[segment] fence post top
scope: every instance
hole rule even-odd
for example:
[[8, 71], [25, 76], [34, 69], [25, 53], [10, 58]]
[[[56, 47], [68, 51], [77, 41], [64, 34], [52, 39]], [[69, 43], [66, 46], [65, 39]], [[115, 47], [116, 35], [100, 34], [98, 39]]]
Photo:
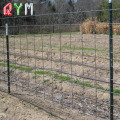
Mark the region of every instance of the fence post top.
[[6, 23], [6, 35], [8, 35], [8, 23]]
[[109, 3], [112, 3], [112, 0], [109, 0]]

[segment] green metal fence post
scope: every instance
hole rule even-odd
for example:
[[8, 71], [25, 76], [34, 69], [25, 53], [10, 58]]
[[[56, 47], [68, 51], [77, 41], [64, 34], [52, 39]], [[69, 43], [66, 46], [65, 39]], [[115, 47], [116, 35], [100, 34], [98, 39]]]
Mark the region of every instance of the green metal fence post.
[[113, 38], [112, 23], [112, 0], [109, 0], [109, 47], [110, 61], [110, 120], [113, 120]]
[[6, 24], [6, 39], [7, 53], [7, 69], [8, 83], [8, 93], [10, 93], [10, 67], [9, 54], [9, 43], [8, 30], [8, 24]]

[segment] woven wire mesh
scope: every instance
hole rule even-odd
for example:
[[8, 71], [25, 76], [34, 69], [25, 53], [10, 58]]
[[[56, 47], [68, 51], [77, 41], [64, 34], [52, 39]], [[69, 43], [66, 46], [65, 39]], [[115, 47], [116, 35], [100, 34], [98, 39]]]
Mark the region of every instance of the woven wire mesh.
[[[7, 62], [6, 55], [7, 53], [6, 48], [5, 27], [5, 23], [8, 23], [9, 27], [9, 37], [10, 59], [10, 72], [11, 90], [11, 94], [18, 96], [29, 101], [34, 104], [35, 103], [39, 104], [44, 107], [45, 105], [39, 103], [39, 100], [50, 102], [54, 105], [55, 103], [64, 107], [68, 109], [71, 109], [75, 112], [81, 112], [85, 114], [93, 116], [97, 118], [108, 119], [110, 118], [109, 114], [110, 110], [110, 82], [109, 84], [110, 79], [109, 74], [110, 74], [109, 55], [109, 37], [107, 29], [102, 34], [104, 26], [108, 27], [110, 23], [106, 22], [102, 23], [96, 22], [96, 17], [99, 11], [103, 11], [110, 12], [107, 10], [93, 10], [89, 11], [70, 12], [62, 13], [55, 13], [43, 14], [31, 16], [26, 16], [10, 17], [0, 18], [2, 22], [0, 33], [0, 90], [7, 90]], [[113, 53], [114, 57], [114, 99], [114, 118], [120, 120], [120, 104], [119, 97], [120, 93], [119, 80], [120, 77], [119, 72], [120, 72], [119, 65], [119, 54], [120, 50], [119, 43], [120, 36], [115, 34], [113, 39], [114, 51]], [[92, 14], [92, 22], [87, 21], [83, 24], [85, 20], [85, 14]], [[119, 21], [115, 20], [112, 27], [119, 26]], [[48, 110], [55, 113], [56, 111], [49, 109], [52, 107], [48, 108]], [[112, 10], [119, 12], [119, 8]], [[101, 33], [98, 33], [98, 26]], [[89, 33], [84, 33], [88, 30]]]

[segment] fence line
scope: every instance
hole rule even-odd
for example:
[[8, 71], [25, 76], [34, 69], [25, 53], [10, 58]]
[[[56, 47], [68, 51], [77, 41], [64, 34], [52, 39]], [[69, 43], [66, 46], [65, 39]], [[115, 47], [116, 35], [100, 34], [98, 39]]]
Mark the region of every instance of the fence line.
[[[83, 113], [93, 117], [97, 119], [101, 119], [120, 120], [120, 101], [119, 103], [120, 95], [120, 80], [119, 82], [120, 74], [119, 76], [120, 71], [119, 62], [120, 55], [119, 38], [120, 40], [119, 31], [120, 33], [119, 21], [113, 21], [113, 15], [114, 11], [119, 12], [119, 8], [115, 9], [112, 9], [112, 0], [109, 4], [109, 10], [97, 10], [63, 13], [45, 14], [41, 15], [29, 16], [29, 21], [26, 16], [12, 17], [0, 18], [0, 22], [3, 18], [0, 34], [0, 90], [5, 91], [14, 96], [18, 97], [42, 108], [46, 109], [50, 112], [65, 119], [79, 119], [78, 113]], [[105, 22], [101, 22], [96, 19], [99, 12], [103, 12], [106, 11], [110, 19]], [[92, 14], [92, 18], [88, 19], [85, 19], [85, 13]], [[65, 113], [67, 116], [69, 112], [72, 113], [70, 117], [68, 116], [65, 118]]]

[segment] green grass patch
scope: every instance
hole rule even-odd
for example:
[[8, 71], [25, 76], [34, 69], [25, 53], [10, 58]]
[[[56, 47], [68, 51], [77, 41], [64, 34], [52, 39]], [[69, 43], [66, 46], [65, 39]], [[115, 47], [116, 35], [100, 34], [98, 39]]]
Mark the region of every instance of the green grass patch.
[[52, 74], [51, 72], [45, 71], [35, 71], [34, 74], [36, 74], [40, 75], [45, 74], [49, 76], [53, 75]]
[[[10, 68], [14, 69], [18, 69], [26, 71], [32, 71], [34, 69], [32, 68], [24, 67], [18, 66], [11, 64], [10, 63]], [[0, 63], [0, 66], [6, 67], [8, 65], [5, 63]]]
[[109, 50], [101, 50], [93, 48], [89, 48], [81, 47], [74, 47], [76, 46], [72, 47], [68, 46], [63, 46], [62, 49], [66, 49], [79, 50], [85, 50], [96, 51], [109, 52]]
[[[98, 84], [94, 84], [83, 82], [81, 82], [81, 81], [77, 79], [73, 80], [69, 77], [67, 76], [62, 76], [58, 74], [52, 74], [51, 72], [43, 71], [36, 71], [33, 73], [38, 74], [40, 75], [45, 74], [49, 76], [52, 76], [53, 75], [55, 79], [58, 79], [62, 81], [72, 82], [72, 83], [84, 86], [85, 87], [95, 88], [98, 89], [105, 90], [102, 86]], [[44, 81], [47, 82], [49, 81]]]
[[95, 86], [89, 83], [84, 83], [86, 82], [82, 83], [82, 85], [86, 87], [95, 88]]
[[[73, 46], [75, 47], [66, 46], [62, 46], [61, 48], [64, 49], [78, 50], [85, 50], [92, 51], [96, 51], [101, 52], [99, 51], [104, 52], [109, 52], [109, 50], [105, 49], [107, 50], [101, 50], [93, 48], [79, 47], [77, 47]], [[59, 48], [60, 51], [60, 48], [60, 47], [55, 45], [44, 45], [44, 47], [54, 47], [52, 48], [56, 47], [54, 48]], [[113, 51], [116, 52], [118, 51]]]
[[113, 91], [113, 93], [120, 94], [120, 90], [116, 89]]
[[[61, 47], [63, 48], [75, 50], [95, 50], [94, 48], [88, 48], [78, 47], [74, 47], [66, 46]], [[97, 51], [97, 48], [96, 50]]]
[[76, 84], [81, 85], [85, 87], [95, 88], [98, 89], [105, 90], [102, 86], [98, 84], [94, 84], [83, 82], [82, 82], [77, 79], [72, 81], [72, 82]]
[[62, 76], [58, 74], [54, 74], [54, 78], [59, 79], [63, 81], [71, 81], [71, 78], [66, 76]]
[[36, 79], [40, 77], [39, 76], [33, 76], [32, 79]]
[[24, 67], [12, 65], [9, 66], [13, 69], [19, 69], [25, 71], [32, 71], [34, 69], [32, 68]]
[[104, 88], [100, 85], [99, 84], [95, 84], [94, 87], [98, 89], [105, 90], [105, 88]]
[[[34, 74], [42, 75], [45, 74], [49, 76], [50, 76], [54, 75], [52, 76], [56, 79], [58, 79], [62, 81], [72, 82], [72, 83], [84, 86], [85, 87], [96, 88], [97, 89], [104, 90], [110, 92], [110, 91], [108, 88], [107, 90], [100, 85], [98, 84], [94, 84], [83, 82], [81, 82], [81, 81], [77, 79], [73, 80], [69, 77], [67, 76], [62, 76], [58, 74], [52, 74], [51, 72], [47, 71], [35, 71]], [[31, 71], [34, 69], [32, 68], [24, 67], [13, 65], [11, 63], [10, 67], [13, 69], [17, 69], [25, 71]], [[118, 94], [120, 94], [120, 90], [118, 89], [114, 89], [113, 93]], [[2, 63], [0, 63], [0, 66], [6, 67], [7, 65], [8, 64]], [[39, 76], [34, 76], [31, 78], [35, 79], [40, 77]], [[43, 81], [45, 83], [50, 81], [48, 79]]]
[[81, 84], [79, 80], [77, 79], [72, 81], [72, 82], [76, 84]]
[[47, 79], [42, 82], [46, 83], [50, 81], [50, 80]]
[[21, 67], [20, 70], [28, 71], [32, 71], [34, 69], [30, 68]]
[[13, 69], [20, 69], [20, 67], [19, 66], [11, 65], [9, 66]]
[[3, 67], [7, 65], [4, 63], [0, 63], [0, 66], [4, 66]]

